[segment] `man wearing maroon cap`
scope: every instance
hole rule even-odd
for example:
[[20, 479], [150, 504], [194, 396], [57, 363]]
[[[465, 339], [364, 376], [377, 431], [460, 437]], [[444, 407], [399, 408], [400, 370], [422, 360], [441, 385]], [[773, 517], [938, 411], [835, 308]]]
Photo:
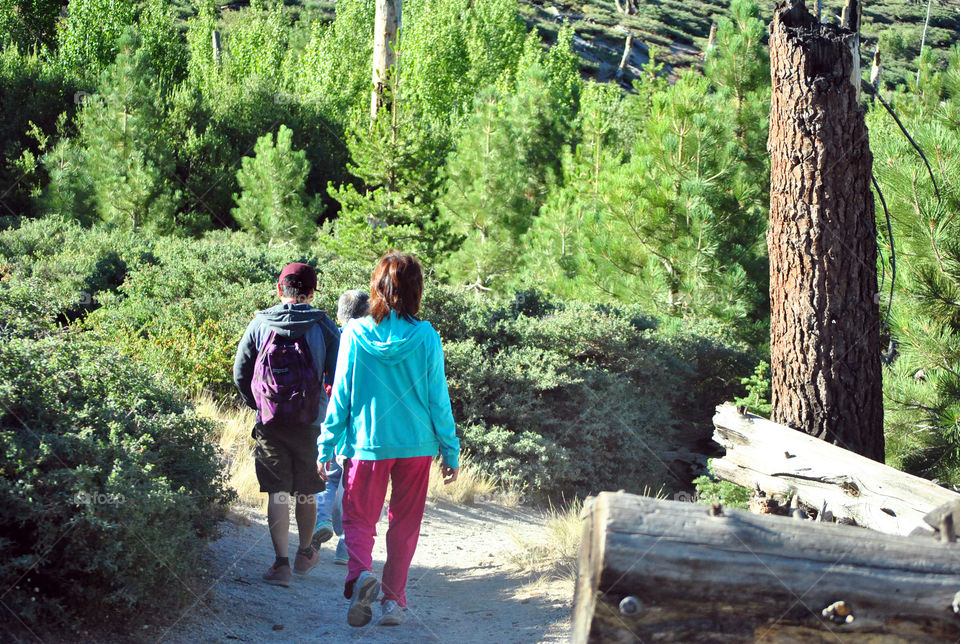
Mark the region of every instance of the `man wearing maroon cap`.
[[281, 303], [263, 311], [258, 311], [246, 330], [238, 347], [234, 364], [234, 382], [246, 406], [259, 411], [252, 435], [256, 441], [255, 466], [261, 492], [268, 493], [268, 522], [276, 556], [275, 562], [263, 576], [267, 583], [288, 587], [291, 577], [291, 568], [288, 556], [289, 526], [289, 507], [291, 496], [296, 500], [295, 514], [299, 535], [299, 546], [292, 571], [304, 575], [317, 565], [320, 556], [311, 544], [317, 514], [315, 494], [325, 489], [316, 467], [318, 455], [317, 440], [327, 403], [327, 396], [320, 381], [318, 409], [307, 412], [315, 420], [305, 423], [272, 420], [263, 424], [260, 418], [267, 418], [258, 407], [253, 389], [254, 374], [261, 352], [268, 342], [292, 343], [304, 337], [318, 379], [333, 380], [339, 346], [339, 331], [335, 323], [322, 311], [311, 306], [317, 284], [317, 274], [311, 266], [297, 262], [284, 267], [278, 280], [277, 292]]

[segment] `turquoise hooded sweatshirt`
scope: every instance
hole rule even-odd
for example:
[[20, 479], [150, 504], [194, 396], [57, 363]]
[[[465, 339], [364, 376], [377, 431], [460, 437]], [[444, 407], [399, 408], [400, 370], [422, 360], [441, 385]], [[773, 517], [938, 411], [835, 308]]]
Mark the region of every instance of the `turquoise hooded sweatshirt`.
[[458, 467], [460, 447], [455, 428], [444, 370], [444, 358], [439, 335], [427, 321], [412, 322], [393, 312], [378, 325], [370, 316], [350, 320], [342, 330], [331, 396], [318, 442], [320, 462], [329, 462], [336, 454], [361, 460], [377, 460], [437, 455], [439, 449], [444, 466]]

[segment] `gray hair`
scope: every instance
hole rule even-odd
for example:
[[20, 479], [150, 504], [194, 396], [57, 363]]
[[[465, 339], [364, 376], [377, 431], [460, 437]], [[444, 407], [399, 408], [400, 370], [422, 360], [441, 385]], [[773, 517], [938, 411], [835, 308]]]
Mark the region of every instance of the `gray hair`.
[[369, 307], [369, 297], [367, 293], [359, 290], [348, 290], [341, 295], [338, 302], [337, 319], [341, 325], [345, 325], [350, 319], [362, 317], [367, 315]]

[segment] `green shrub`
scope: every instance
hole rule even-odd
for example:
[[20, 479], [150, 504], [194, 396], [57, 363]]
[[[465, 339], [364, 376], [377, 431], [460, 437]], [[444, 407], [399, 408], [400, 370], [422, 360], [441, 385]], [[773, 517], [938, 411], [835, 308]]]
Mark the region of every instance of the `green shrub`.
[[0, 277], [0, 341], [5, 342], [18, 337], [34, 337], [53, 330], [53, 320], [57, 315], [56, 306], [50, 299], [36, 298], [36, 292], [42, 292], [44, 283], [34, 278], [14, 282], [4, 278], [8, 276], [4, 275]]
[[20, 227], [0, 233], [0, 279], [16, 284], [27, 281], [34, 285], [33, 298], [63, 321], [72, 320], [99, 306], [99, 300], [103, 294], [116, 290], [125, 278], [129, 268], [150, 258], [151, 242], [133, 233], [103, 228], [86, 229], [75, 222], [58, 217], [46, 218], [24, 222]]
[[[4, 114], [0, 122], [0, 184], [3, 196], [0, 211], [0, 226], [4, 220], [15, 221], [21, 217], [31, 217], [34, 213], [33, 193], [47, 180], [38, 160], [57, 132], [58, 117], [69, 118], [75, 110], [76, 87], [62, 71], [45, 65], [40, 54], [21, 54], [15, 47], [9, 46], [0, 50], [0, 113]], [[0, 24], [4, 22], [4, 7], [9, 7], [8, 3], [0, 2]], [[23, 18], [23, 14], [14, 9], [15, 18]], [[48, 4], [37, 2], [34, 7]], [[0, 35], [5, 30], [0, 26]], [[34, 32], [33, 37], [41, 35]]]
[[708, 464], [710, 474], [697, 477], [693, 481], [697, 494], [697, 498], [700, 503], [708, 504], [719, 503], [724, 506], [742, 509], [748, 508], [751, 493], [749, 489], [728, 481], [717, 479], [713, 472], [712, 465]]
[[3, 603], [26, 624], [46, 623], [52, 631], [81, 625], [93, 615], [98, 622], [139, 611], [176, 608], [188, 595], [183, 582], [195, 574], [204, 542], [215, 535], [218, 516], [216, 505], [228, 502], [216, 452], [207, 439], [212, 426], [202, 420], [169, 389], [156, 384], [146, 371], [118, 353], [92, 342], [77, 333], [60, 333], [38, 338], [5, 338], [0, 345], [0, 538], [0, 582], [6, 590]]
[[687, 330], [657, 330], [653, 321], [636, 308], [605, 307], [552, 300], [536, 292], [521, 293], [512, 301], [498, 303], [458, 290], [439, 288], [426, 291], [423, 316], [434, 324], [444, 339], [448, 380], [455, 417], [463, 433], [463, 447], [475, 455], [475, 465], [511, 484], [524, 487], [536, 496], [595, 492], [602, 489], [670, 488], [687, 484], [672, 477], [665, 454], [687, 440], [708, 440], [713, 406], [740, 390], [739, 380], [752, 366], [747, 354], [735, 345], [696, 335]]
[[735, 405], [745, 405], [751, 412], [767, 418], [771, 417], [771, 395], [770, 364], [764, 361], [757, 364], [752, 376], [740, 379], [741, 384], [746, 385], [747, 395], [734, 400]]
[[118, 290], [99, 296], [103, 306], [89, 316], [85, 325], [104, 341], [113, 344], [184, 393], [193, 394], [205, 389], [218, 396], [233, 395], [232, 365], [237, 345], [254, 312], [276, 304], [276, 278], [283, 266], [290, 261], [306, 261], [317, 267], [320, 275], [319, 293], [313, 304], [335, 315], [337, 297], [348, 288], [363, 288], [369, 276], [350, 265], [303, 253], [291, 247], [270, 247], [243, 233], [224, 232], [212, 233], [201, 241], [167, 238], [158, 240], [149, 259], [130, 272]]

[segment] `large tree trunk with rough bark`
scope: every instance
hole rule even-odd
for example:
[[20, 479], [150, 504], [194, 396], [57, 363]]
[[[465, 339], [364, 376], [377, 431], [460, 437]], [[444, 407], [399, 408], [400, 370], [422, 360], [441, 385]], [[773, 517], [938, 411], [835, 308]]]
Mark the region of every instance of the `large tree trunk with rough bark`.
[[851, 81], [854, 64], [849, 41], [857, 35], [839, 27], [819, 24], [800, 0], [789, 0], [777, 6], [770, 34], [772, 89], [769, 147], [771, 158], [771, 204], [768, 243], [770, 260], [772, 419], [878, 461], [884, 458], [874, 207], [870, 184], [872, 161], [863, 109], [857, 100], [858, 90]]
[[373, 85], [371, 100], [371, 118], [375, 119], [380, 108], [383, 107], [391, 68], [395, 67], [402, 6], [402, 0], [376, 0], [376, 6], [372, 81]]

